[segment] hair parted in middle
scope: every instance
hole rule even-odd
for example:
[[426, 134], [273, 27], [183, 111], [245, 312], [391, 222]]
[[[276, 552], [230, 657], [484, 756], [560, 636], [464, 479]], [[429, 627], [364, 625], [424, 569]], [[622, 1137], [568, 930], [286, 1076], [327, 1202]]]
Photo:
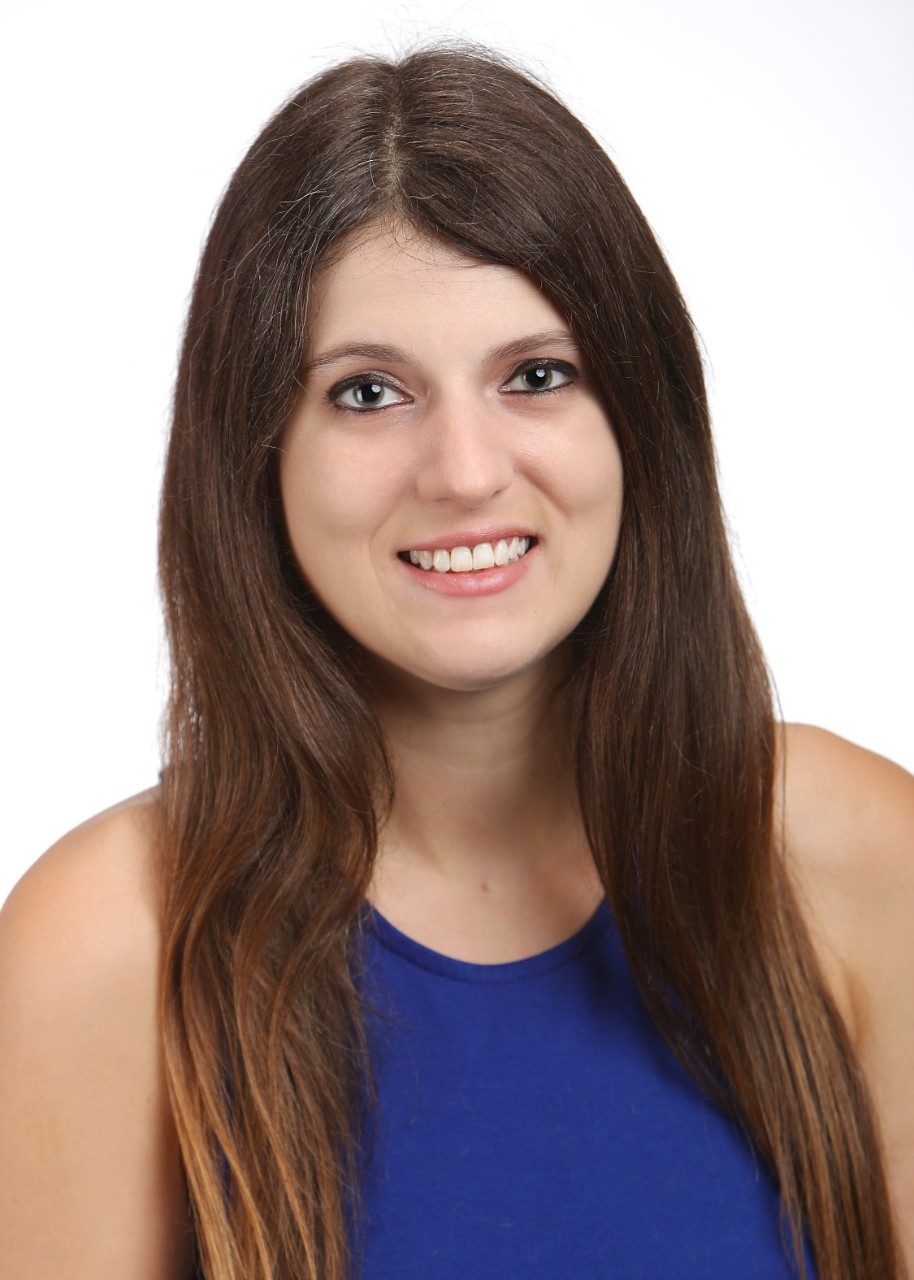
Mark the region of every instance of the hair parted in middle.
[[543, 86], [486, 49], [431, 47], [395, 61], [361, 57], [328, 70], [301, 88], [264, 128], [235, 173], [214, 219], [193, 292], [177, 383], [161, 513], [161, 578], [173, 667], [164, 777], [166, 898], [163, 1009], [168, 1076], [206, 1272], [230, 1280], [342, 1280], [350, 1274], [350, 1216], [357, 1208], [359, 1124], [369, 1070], [351, 950], [394, 780], [358, 658], [301, 580], [286, 543], [275, 463], [286, 423], [299, 397], [312, 290], [321, 270], [375, 226], [442, 239], [475, 260], [518, 269], [539, 286], [567, 319], [603, 399], [624, 461], [624, 510], [615, 567], [575, 637], [576, 667], [567, 695], [579, 797], [589, 842], [639, 987], [661, 1030], [703, 1085], [746, 1124], [776, 1178], [795, 1233], [805, 1221], [822, 1275], [854, 1280], [896, 1274], [879, 1153], [865, 1089], [841, 1022], [825, 991], [782, 864], [774, 823], [775, 735], [768, 675], [733, 574], [720, 504], [701, 362], [688, 312], [658, 244], [614, 166], [584, 126]]

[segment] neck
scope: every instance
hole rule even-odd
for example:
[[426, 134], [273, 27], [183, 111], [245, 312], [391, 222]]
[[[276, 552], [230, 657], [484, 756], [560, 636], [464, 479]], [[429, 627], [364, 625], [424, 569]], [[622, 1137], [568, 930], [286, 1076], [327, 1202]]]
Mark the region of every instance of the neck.
[[395, 802], [382, 834], [373, 897], [382, 912], [403, 920], [429, 909], [440, 919], [480, 908], [512, 915], [541, 915], [554, 907], [561, 919], [554, 924], [559, 935], [592, 908], [595, 898], [595, 874], [583, 833], [574, 782], [567, 699], [540, 668], [488, 691], [458, 692], [385, 680], [377, 704], [390, 749], [395, 773]]

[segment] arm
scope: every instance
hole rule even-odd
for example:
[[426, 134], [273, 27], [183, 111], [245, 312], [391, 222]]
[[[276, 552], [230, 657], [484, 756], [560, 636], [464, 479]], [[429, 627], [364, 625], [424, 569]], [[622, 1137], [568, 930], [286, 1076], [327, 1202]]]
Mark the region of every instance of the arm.
[[157, 1028], [158, 932], [153, 861], [155, 804], [147, 795], [107, 813], [64, 838], [21, 881], [0, 913], [0, 1252], [9, 1275], [28, 1280], [185, 1280], [191, 1269], [191, 1245], [180, 1160], [165, 1089]]
[[902, 1246], [909, 1268], [914, 1275], [914, 778], [898, 766], [820, 730], [791, 725], [785, 729], [785, 841], [804, 911], [826, 976], [847, 1025], [869, 1085], [883, 1139], [889, 1183]]

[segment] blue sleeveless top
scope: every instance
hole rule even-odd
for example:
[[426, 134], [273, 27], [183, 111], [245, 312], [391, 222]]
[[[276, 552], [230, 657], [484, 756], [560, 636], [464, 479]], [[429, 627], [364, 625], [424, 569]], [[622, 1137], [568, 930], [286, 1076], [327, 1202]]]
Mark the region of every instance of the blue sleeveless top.
[[359, 1280], [579, 1280], [596, 1277], [618, 1280], [787, 1280], [798, 1275], [782, 1238], [778, 1192], [743, 1133], [704, 1098], [657, 1034], [635, 987], [606, 903], [576, 935], [544, 953], [517, 962], [483, 965], [450, 959], [406, 937], [374, 910], [366, 912], [361, 986], [373, 1009], [368, 1018], [379, 1098], [363, 1190], [363, 1234]]

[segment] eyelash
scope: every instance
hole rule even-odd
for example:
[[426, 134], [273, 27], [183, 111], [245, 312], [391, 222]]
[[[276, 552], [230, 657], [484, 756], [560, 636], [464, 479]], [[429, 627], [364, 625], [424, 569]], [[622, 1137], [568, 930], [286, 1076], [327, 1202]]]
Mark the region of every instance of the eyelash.
[[526, 388], [525, 390], [505, 393], [515, 395], [527, 395], [535, 397], [556, 393], [571, 385], [579, 376], [574, 366], [566, 362], [554, 359], [539, 359], [525, 361], [515, 369], [507, 380], [508, 384], [531, 370], [536, 370], [540, 369], [561, 374], [568, 380], [554, 387]]
[[[385, 390], [403, 391], [398, 384], [392, 381], [388, 375], [368, 371], [352, 376], [334, 384], [327, 392], [327, 400], [336, 411], [357, 414], [377, 413], [396, 406], [396, 404], [358, 407], [340, 403], [340, 399], [346, 392], [360, 387], [375, 386]], [[540, 369], [562, 374], [567, 380], [554, 387], [531, 388], [504, 392], [508, 395], [519, 395], [536, 398], [557, 393], [572, 385], [579, 375], [574, 366], [564, 361], [553, 359], [534, 359], [523, 362], [514, 369], [503, 385], [507, 385], [531, 370]]]
[[402, 393], [402, 389], [386, 375], [369, 371], [347, 378], [333, 385], [327, 392], [327, 399], [333, 408], [340, 412], [359, 414], [382, 411], [395, 405], [367, 406], [360, 408], [339, 403], [340, 397], [346, 392], [360, 387], [377, 386], [386, 390], [391, 389]]

